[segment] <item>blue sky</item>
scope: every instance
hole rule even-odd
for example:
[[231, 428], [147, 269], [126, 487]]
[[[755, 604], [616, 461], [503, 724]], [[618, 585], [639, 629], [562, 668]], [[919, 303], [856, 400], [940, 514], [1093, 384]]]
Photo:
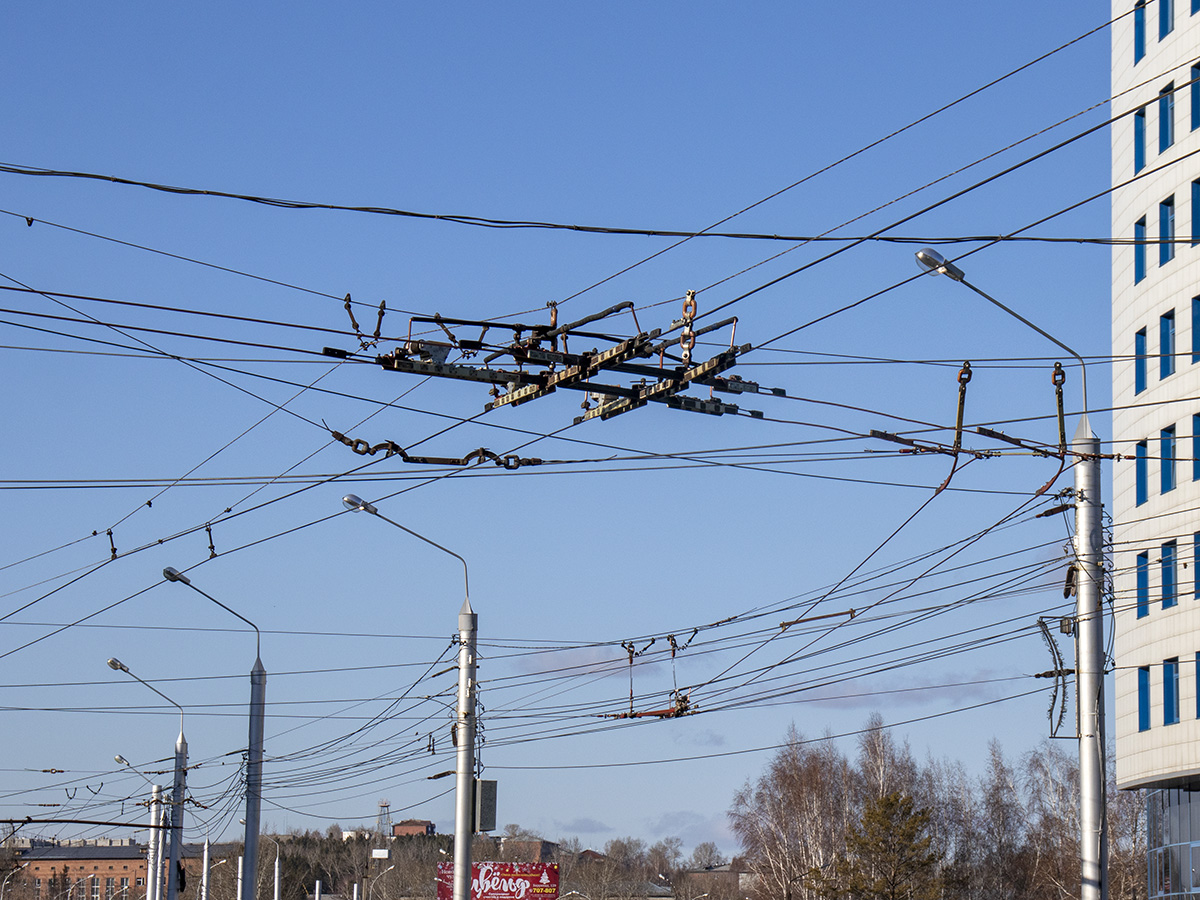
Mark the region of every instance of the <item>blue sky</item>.
[[[176, 716], [151, 693], [103, 666], [112, 655], [186, 707], [196, 811], [188, 837], [236, 834], [236, 775], [253, 638], [230, 615], [158, 575], [168, 564], [260, 626], [270, 684], [264, 824], [278, 830], [368, 823], [384, 797], [397, 817], [431, 818], [449, 832], [453, 801], [429, 775], [450, 768], [446, 674], [461, 591], [455, 562], [383, 523], [338, 511], [347, 491], [467, 558], [480, 627], [484, 775], [499, 780], [499, 820], [597, 846], [618, 835], [709, 840], [734, 853], [723, 815], [736, 788], [759, 771], [792, 722], [806, 735], [853, 733], [876, 710], [917, 753], [978, 764], [994, 736], [1016, 757], [1047, 735], [1045, 683], [1027, 677], [1051, 666], [1034, 621], [1062, 614], [1062, 518], [1032, 519], [1046, 497], [1003, 524], [1058, 469], [1055, 461], [1014, 455], [974, 460], [895, 538], [950, 470], [945, 454], [899, 455], [872, 428], [951, 444], [961, 361], [973, 361], [965, 421], [1054, 444], [1053, 345], [947, 279], [911, 278], [918, 244], [869, 242], [808, 266], [840, 245], [698, 238], [642, 263], [671, 242], [657, 237], [474, 227], [444, 221], [272, 206], [88, 180], [2, 173], [3, 285], [147, 304], [149, 309], [4, 291], [3, 360], [9, 433], [1, 451], [4, 620], [0, 624], [5, 814], [130, 820], [143, 782], [114, 768], [115, 752], [154, 772], [175, 738]], [[781, 191], [719, 230], [790, 235], [869, 235], [1102, 121], [1108, 92], [1108, 30], [1103, 30], [846, 162], [838, 161], [1105, 23], [1102, 7], [1021, 2], [998, 6], [931, 2], [916, 14], [894, 4], [605, 4], [262, 6], [61, 5], [52, 23], [35, 4], [7, 5], [1, 163], [256, 196], [514, 220], [696, 232]], [[700, 416], [657, 406], [569, 428], [582, 398], [568, 391], [480, 417], [487, 388], [304, 355], [327, 345], [357, 351], [342, 297], [368, 332], [384, 299], [383, 337], [403, 338], [410, 314], [542, 323], [557, 300], [561, 322], [632, 300], [642, 329], [668, 328], [692, 288], [701, 314], [803, 266], [805, 270], [733, 304], [737, 342], [756, 346], [732, 372], [787, 394], [724, 398], [765, 418]], [[1091, 243], [947, 244], [975, 282], [1090, 358], [1091, 407], [1108, 407], [1108, 247]], [[886, 233], [928, 239], [1012, 233], [1105, 189], [1109, 138], [1104, 129]], [[375, 443], [388, 439], [427, 455], [460, 457], [479, 446], [556, 462], [510, 473], [490, 465], [453, 473], [353, 455], [321, 426]], [[649, 648], [633, 668], [634, 709], [664, 708], [673, 690], [690, 688], [696, 715], [669, 721], [611, 719], [630, 706], [624, 640]], [[1104, 198], [1035, 228], [1038, 237], [1107, 238]], [[779, 630], [854, 571], [814, 612], [864, 614]], [[885, 575], [890, 568], [983, 532], [978, 542]], [[190, 310], [329, 329], [310, 331], [185, 312]], [[727, 328], [697, 345], [703, 357], [734, 340]], [[95, 836], [98, 829], [46, 825], [42, 835]], [[1069, 368], [1067, 412], [1078, 413], [1078, 370]], [[602, 328], [624, 338], [634, 330], [626, 314]], [[38, 314], [154, 329], [135, 333]], [[924, 649], [929, 660], [891, 668]], [[1107, 414], [1091, 419], [1107, 441]]]

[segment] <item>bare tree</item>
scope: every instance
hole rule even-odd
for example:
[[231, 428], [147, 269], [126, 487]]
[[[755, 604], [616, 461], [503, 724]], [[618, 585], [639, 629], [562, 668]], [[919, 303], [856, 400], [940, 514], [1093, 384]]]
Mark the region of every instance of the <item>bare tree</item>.
[[1027, 799], [1026, 810], [1030, 896], [1036, 900], [1067, 900], [1079, 896], [1081, 875], [1079, 837], [1079, 781], [1077, 760], [1043, 740], [1041, 745], [1026, 755], [1024, 769]]
[[811, 900], [816, 889], [811, 876], [830, 864], [843, 849], [852, 801], [853, 780], [849, 765], [829, 740], [809, 745], [792, 726], [785, 744], [769, 762], [766, 772], [754, 782], [748, 782], [735, 796], [729, 815], [732, 829], [742, 845], [750, 869], [758, 878], [758, 892], [762, 897], [790, 900], [795, 896]]
[[701, 842], [694, 849], [687, 862], [687, 867], [691, 869], [701, 869], [717, 867], [726, 864], [727, 860], [723, 857], [715, 843], [711, 842]]

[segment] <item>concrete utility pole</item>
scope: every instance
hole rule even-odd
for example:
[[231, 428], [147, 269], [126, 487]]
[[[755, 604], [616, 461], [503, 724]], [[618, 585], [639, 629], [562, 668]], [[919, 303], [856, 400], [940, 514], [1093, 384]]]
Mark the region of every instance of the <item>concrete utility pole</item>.
[[1072, 442], [1072, 449], [1076, 456], [1074, 485], [1076, 506], [1075, 549], [1077, 572], [1075, 635], [1080, 788], [1081, 900], [1108, 900], [1107, 862], [1106, 767], [1104, 705], [1103, 572], [1103, 536], [1101, 514], [1099, 439], [1092, 433], [1085, 413]]

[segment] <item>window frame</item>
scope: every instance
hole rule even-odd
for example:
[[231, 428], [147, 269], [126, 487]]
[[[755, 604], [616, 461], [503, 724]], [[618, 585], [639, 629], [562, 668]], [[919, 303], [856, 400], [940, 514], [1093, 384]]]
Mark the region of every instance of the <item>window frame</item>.
[[1176, 369], [1176, 318], [1174, 308], [1160, 315], [1159, 330], [1159, 377], [1162, 381], [1174, 374]]
[[1144, 216], [1134, 222], [1134, 285], [1142, 282], [1147, 277], [1147, 226], [1146, 217]]
[[1175, 143], [1174, 102], [1174, 82], [1170, 82], [1160, 90], [1158, 98], [1159, 134], [1159, 153], [1165, 153]]
[[1136, 618], [1141, 619], [1149, 616], [1150, 608], [1149, 594], [1150, 590], [1149, 579], [1150, 565], [1148, 551], [1137, 554], [1135, 567], [1136, 575], [1136, 589], [1135, 596]]
[[1147, 329], [1143, 328], [1134, 333], [1134, 395], [1142, 394], [1148, 387], [1148, 342]]
[[1180, 719], [1179, 660], [1177, 656], [1163, 661], [1163, 725], [1179, 724]]
[[1175, 246], [1174, 242], [1176, 234], [1175, 211], [1175, 198], [1173, 194], [1159, 202], [1159, 267], [1164, 266], [1175, 258]]
[[1142, 666], [1137, 668], [1138, 726], [1139, 733], [1149, 731], [1151, 727], [1150, 692], [1151, 692], [1150, 671], [1149, 666]]
[[1164, 610], [1176, 606], [1178, 602], [1178, 550], [1176, 541], [1172, 540], [1163, 544], [1160, 549], [1161, 603]]
[[1177, 485], [1177, 437], [1175, 425], [1170, 425], [1160, 430], [1160, 491], [1164, 495], [1174, 490]]
[[1148, 439], [1138, 442], [1135, 448], [1135, 505], [1140, 506], [1148, 502], [1149, 495], [1148, 490], [1149, 483], [1148, 470], [1149, 459], [1148, 452]]
[[1134, 143], [1134, 174], [1140, 173], [1147, 165], [1147, 119], [1146, 110], [1143, 106], [1135, 112], [1133, 119]]

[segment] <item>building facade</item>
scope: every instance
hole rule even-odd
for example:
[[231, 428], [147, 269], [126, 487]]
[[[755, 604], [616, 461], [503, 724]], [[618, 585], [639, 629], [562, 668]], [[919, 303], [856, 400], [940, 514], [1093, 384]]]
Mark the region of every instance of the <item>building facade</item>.
[[1200, 792], [1200, 730], [1200, 315], [1200, 0], [1114, 0], [1112, 38], [1112, 235], [1138, 241], [1114, 246], [1112, 256], [1113, 450], [1126, 458], [1113, 465], [1113, 570], [1115, 621], [1115, 768], [1119, 788], [1148, 788], [1149, 897], [1169, 898], [1200, 890]]
[[[148, 860], [147, 846], [128, 839], [56, 843], [47, 841], [31, 843], [14, 848], [13, 858], [18, 867], [9, 882], [6, 897], [21, 900], [144, 900], [147, 894]], [[197, 896], [204, 851], [202, 844], [184, 844], [181, 850], [181, 865], [187, 874], [188, 888], [179, 894], [184, 898]], [[229, 844], [213, 844], [210, 848], [210, 861], [237, 857], [241, 845]]]

